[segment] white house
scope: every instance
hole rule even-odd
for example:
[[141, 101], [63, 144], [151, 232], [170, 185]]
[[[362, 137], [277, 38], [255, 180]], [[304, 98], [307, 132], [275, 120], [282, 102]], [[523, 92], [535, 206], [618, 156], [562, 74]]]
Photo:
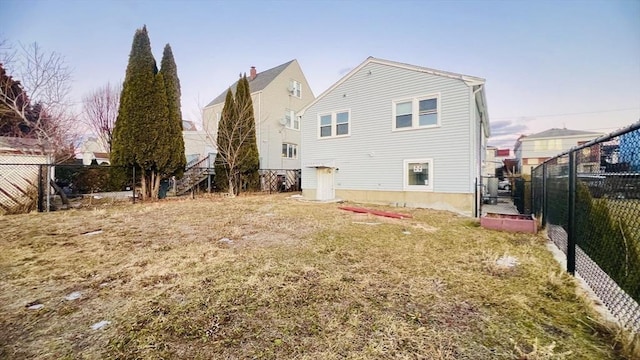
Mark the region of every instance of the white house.
[[192, 121], [182, 120], [183, 129], [182, 133], [184, 142], [186, 159], [188, 164], [207, 158], [209, 158], [210, 163], [204, 165], [206, 166], [213, 166], [216, 154], [215, 141], [212, 137], [212, 135], [206, 131], [198, 129]]
[[[300, 169], [300, 126], [296, 113], [315, 98], [298, 62], [295, 59], [275, 67], [259, 72], [255, 67], [251, 67], [248, 79], [256, 123], [256, 138], [260, 161], [260, 169]], [[227, 91], [227, 89], [209, 103], [203, 110], [204, 129], [214, 140], [217, 136], [217, 130]], [[230, 88], [235, 93], [237, 81]]]
[[88, 137], [81, 145], [79, 151], [79, 155], [82, 157], [83, 165], [90, 165], [94, 159], [99, 164], [110, 164], [109, 156], [109, 152], [107, 152], [106, 148], [98, 138], [92, 137]]
[[489, 122], [485, 97], [485, 79], [370, 57], [301, 110], [302, 144], [302, 180], [303, 196], [308, 199], [325, 200], [337, 198], [356, 201], [450, 210], [469, 215], [478, 214], [480, 203], [481, 175], [489, 129]]
[[[598, 137], [604, 135], [604, 133], [577, 130], [553, 128], [538, 133], [518, 138], [514, 147], [514, 151], [518, 166], [518, 171], [522, 174], [531, 174], [531, 170], [541, 164], [548, 159], [572, 148], [581, 145]], [[600, 147], [596, 146], [593, 153], [592, 161], [581, 163], [578, 170], [581, 172], [597, 172], [600, 167], [600, 162], [599, 155]]]

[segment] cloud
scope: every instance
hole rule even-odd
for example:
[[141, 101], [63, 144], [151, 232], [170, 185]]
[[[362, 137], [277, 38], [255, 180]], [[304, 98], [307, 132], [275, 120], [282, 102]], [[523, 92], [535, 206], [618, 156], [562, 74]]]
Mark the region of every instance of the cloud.
[[526, 119], [519, 119], [515, 120], [506, 120], [492, 121], [490, 125], [491, 129], [492, 138], [507, 135], [518, 136], [528, 131], [528, 126], [524, 123]]
[[521, 135], [531, 133], [528, 124], [536, 120], [535, 118], [525, 117], [521, 117], [513, 119], [491, 121], [491, 136], [487, 144], [503, 149], [508, 148], [513, 148], [516, 141]]
[[519, 135], [506, 135], [508, 136], [495, 137], [491, 137], [488, 142], [488, 145], [494, 146], [500, 149], [512, 149]]

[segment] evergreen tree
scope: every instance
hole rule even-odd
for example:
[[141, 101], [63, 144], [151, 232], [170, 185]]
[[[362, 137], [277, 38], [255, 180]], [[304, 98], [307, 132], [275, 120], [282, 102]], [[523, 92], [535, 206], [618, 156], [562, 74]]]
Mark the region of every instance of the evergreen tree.
[[[171, 144], [172, 140], [168, 139], [171, 127], [167, 95], [165, 85], [164, 77], [162, 73], [157, 73], [154, 84], [154, 89], [152, 102], [154, 105], [150, 110], [153, 114], [154, 119], [153, 126], [153, 132], [157, 133], [157, 140], [154, 147], [151, 161], [146, 169], [148, 178], [150, 182], [149, 187], [151, 191], [150, 195], [153, 199], [157, 198], [161, 180], [170, 176], [173, 169], [171, 165], [172, 160], [175, 156]], [[184, 147], [182, 151], [184, 154]]]
[[165, 90], [168, 109], [168, 124], [166, 133], [163, 136], [163, 151], [168, 153], [169, 158], [165, 167], [161, 169], [163, 174], [168, 177], [175, 175], [179, 177], [182, 176], [186, 163], [184, 144], [184, 140], [182, 134], [182, 124], [181, 103], [180, 99], [181, 95], [181, 91], [180, 84], [177, 72], [177, 68], [171, 48], [168, 43], [164, 49], [160, 72], [163, 76]]
[[119, 110], [114, 129], [111, 158], [113, 165], [128, 166], [135, 166], [141, 175], [142, 193], [143, 200], [149, 198], [157, 199], [157, 188], [159, 184], [161, 169], [169, 162], [167, 154], [161, 154], [161, 143], [166, 131], [162, 126], [169, 117], [163, 76], [159, 74], [152, 52], [147, 30], [145, 26], [135, 32], [121, 96]]
[[[235, 102], [230, 88], [226, 95], [225, 101], [218, 128], [217, 138], [216, 142], [218, 151], [216, 155], [215, 165], [215, 187], [221, 191], [229, 191], [229, 174], [230, 170], [229, 163], [233, 163], [233, 152], [232, 148], [233, 134], [233, 123], [236, 116], [235, 109]], [[235, 189], [231, 189], [231, 193], [235, 195]]]
[[259, 178], [259, 155], [256, 141], [255, 120], [249, 85], [246, 74], [239, 80], [236, 92], [236, 105], [238, 109], [238, 120], [243, 140], [240, 145], [240, 154], [239, 171], [241, 178], [242, 188], [251, 191], [256, 191], [260, 189]]

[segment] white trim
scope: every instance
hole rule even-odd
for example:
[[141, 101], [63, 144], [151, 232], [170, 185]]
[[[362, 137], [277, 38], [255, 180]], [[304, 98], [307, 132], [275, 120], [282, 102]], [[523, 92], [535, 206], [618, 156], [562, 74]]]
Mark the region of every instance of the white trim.
[[[352, 124], [351, 109], [343, 109], [341, 110], [335, 110], [337, 111], [318, 113], [317, 116], [317, 126], [316, 124], [317, 132], [317, 138], [318, 140], [338, 138], [348, 137], [351, 136]], [[347, 134], [337, 135], [337, 115], [342, 113], [348, 113], [348, 130]], [[331, 135], [327, 136], [321, 136], [321, 116], [331, 116], [331, 122], [330, 127], [331, 131]]]
[[321, 159], [319, 160], [314, 160], [310, 162], [304, 164], [303, 166], [309, 168], [335, 168], [337, 167], [335, 159]]
[[[288, 130], [300, 131], [300, 120], [298, 116], [297, 118], [295, 111], [291, 109], [287, 108], [285, 110], [285, 120], [288, 115], [289, 119], [290, 120], [285, 123], [285, 128], [290, 129]], [[297, 129], [295, 126], [296, 122], [298, 125]]]
[[[420, 159], [407, 159], [403, 160], [403, 165], [402, 169], [403, 173], [402, 180], [403, 178], [403, 185], [402, 187], [403, 191], [420, 191], [433, 192], [433, 169], [434, 167], [432, 158], [424, 158]], [[408, 185], [408, 163], [428, 163], [428, 170], [427, 177], [428, 185]]]
[[[391, 101], [392, 105], [392, 122], [391, 126], [393, 132], [414, 130], [419, 129], [437, 128], [441, 126], [441, 114], [442, 110], [441, 101], [441, 93], [434, 93], [432, 94], [406, 98], [394, 99]], [[423, 100], [428, 100], [430, 99], [436, 99], [436, 111], [437, 119], [436, 124], [420, 126], [419, 123], [419, 102]], [[396, 105], [400, 103], [404, 103], [407, 102], [412, 102], [412, 124], [410, 127], [396, 128]]]
[[[368, 57], [367, 59], [348, 73], [342, 78], [322, 93], [306, 106], [299, 110], [300, 116], [303, 116], [307, 109], [316, 104], [317, 102], [354, 75], [365, 66], [371, 63], [373, 63], [395, 67], [423, 73], [446, 77], [463, 81], [468, 86], [480, 85], [485, 83], [485, 79], [466, 75], [443, 71], [407, 64], [372, 57]], [[483, 86], [482, 96], [484, 97], [484, 88]]]
[[[299, 99], [302, 99], [302, 83], [292, 78], [290, 80], [290, 84], [289, 93], [290, 95]], [[300, 93], [299, 96], [296, 93], [298, 89]]]
[[[282, 145], [283, 146], [287, 145], [286, 154], [281, 154], [281, 157], [285, 159], [295, 160], [298, 159], [298, 145], [293, 143], [283, 142]], [[293, 153], [294, 157], [289, 157], [289, 153]]]

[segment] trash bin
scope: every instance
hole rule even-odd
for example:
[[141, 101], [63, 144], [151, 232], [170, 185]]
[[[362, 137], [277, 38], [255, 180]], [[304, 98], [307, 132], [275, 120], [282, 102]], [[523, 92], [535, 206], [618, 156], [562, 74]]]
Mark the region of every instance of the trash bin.
[[160, 181], [158, 196], [159, 199], [163, 199], [166, 198], [170, 183], [169, 179], [164, 179]]

